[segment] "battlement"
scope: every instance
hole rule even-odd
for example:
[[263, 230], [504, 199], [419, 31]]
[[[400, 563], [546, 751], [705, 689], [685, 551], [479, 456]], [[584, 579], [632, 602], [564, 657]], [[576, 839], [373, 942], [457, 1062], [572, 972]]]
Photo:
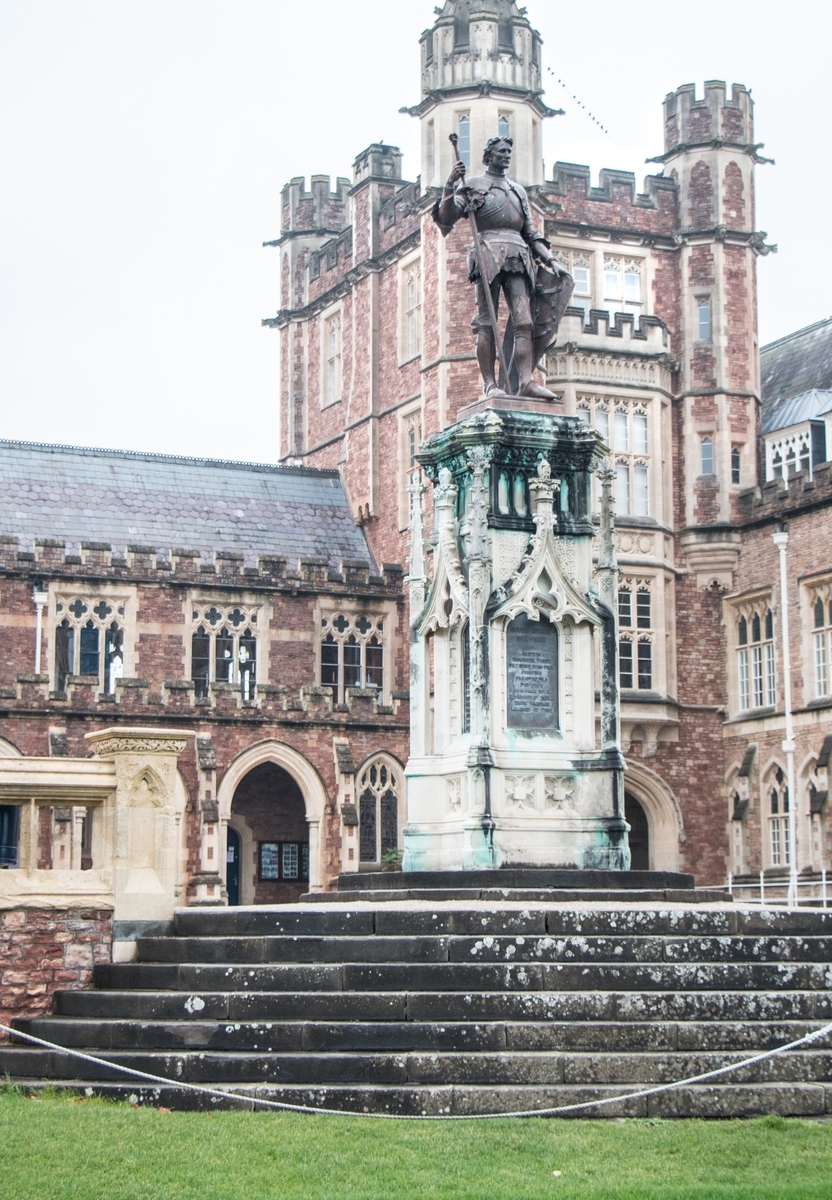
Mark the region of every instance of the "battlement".
[[0, 576], [19, 575], [41, 579], [104, 580], [147, 582], [198, 582], [205, 585], [241, 588], [287, 588], [307, 591], [348, 589], [376, 593], [399, 594], [402, 585], [403, 569], [399, 564], [383, 564], [381, 575], [375, 574], [373, 564], [367, 559], [341, 558], [335, 568], [324, 557], [309, 555], [290, 560], [284, 555], [258, 554], [255, 565], [246, 565], [246, 556], [240, 551], [218, 550], [208, 557], [188, 548], [159, 548], [147, 545], [129, 544], [124, 552], [105, 543], [81, 542], [77, 550], [59, 539], [35, 539], [31, 550], [21, 548], [17, 537], [0, 536]]
[[397, 182], [402, 180], [402, 169], [401, 164], [403, 155], [398, 147], [381, 143], [373, 143], [357, 155], [353, 165], [353, 187], [355, 188], [369, 181]]
[[331, 177], [327, 175], [312, 175], [310, 179], [310, 191], [305, 190], [305, 177], [295, 177], [285, 184], [282, 191], [281, 231], [283, 235], [301, 232], [319, 234], [337, 234], [349, 224], [349, 192], [351, 185], [347, 178], [337, 177], [334, 191], [331, 189]]
[[754, 524], [774, 520], [783, 520], [820, 505], [828, 505], [832, 499], [832, 461], [815, 465], [811, 480], [804, 470], [786, 479], [776, 479], [765, 482], [762, 487], [745, 489], [737, 498], [737, 513], [740, 524]]
[[733, 84], [729, 98], [726, 83], [720, 80], [711, 80], [704, 83], [704, 96], [697, 100], [695, 84], [685, 84], [668, 94], [664, 101], [665, 135], [665, 155], [683, 150], [687, 147], [712, 142], [725, 142], [747, 146], [753, 144], [753, 103], [749, 89], [740, 84]]

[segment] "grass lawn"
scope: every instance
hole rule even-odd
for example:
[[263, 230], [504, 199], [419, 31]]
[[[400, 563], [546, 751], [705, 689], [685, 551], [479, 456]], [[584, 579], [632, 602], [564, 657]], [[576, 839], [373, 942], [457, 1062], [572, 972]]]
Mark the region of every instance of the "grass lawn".
[[621, 1122], [539, 1120], [427, 1123], [267, 1113], [172, 1113], [59, 1095], [35, 1100], [9, 1092], [0, 1095], [0, 1198], [11, 1200], [280, 1200], [530, 1200], [553, 1197], [586, 1200], [790, 1200], [832, 1197], [832, 1125], [774, 1118], [727, 1122], [634, 1120]]

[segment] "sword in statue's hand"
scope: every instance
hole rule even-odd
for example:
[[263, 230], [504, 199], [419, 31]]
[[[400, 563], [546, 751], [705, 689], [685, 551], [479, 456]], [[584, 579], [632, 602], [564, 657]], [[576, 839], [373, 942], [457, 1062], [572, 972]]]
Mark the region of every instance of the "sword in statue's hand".
[[[485, 293], [489, 319], [493, 333], [495, 352], [500, 368], [499, 377], [499, 387], [505, 391], [508, 385], [507, 377], [504, 368], [502, 351], [499, 344], [499, 336], [496, 312], [485, 265], [485, 258], [480, 238], [474, 209], [469, 194], [467, 204], [468, 216], [474, 240], [474, 244], [481, 283]], [[463, 167], [463, 181], [464, 179], [464, 164], [459, 156], [457, 134], [451, 132], [449, 139], [453, 146], [456, 159]]]

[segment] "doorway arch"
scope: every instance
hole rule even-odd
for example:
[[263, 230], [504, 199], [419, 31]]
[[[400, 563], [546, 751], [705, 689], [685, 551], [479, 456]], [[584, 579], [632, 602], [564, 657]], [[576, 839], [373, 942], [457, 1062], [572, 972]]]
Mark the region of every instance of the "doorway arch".
[[649, 871], [651, 858], [650, 853], [649, 823], [644, 809], [637, 799], [629, 791], [625, 791], [625, 819], [630, 826], [628, 838], [631, 855], [631, 870]]
[[680, 845], [685, 839], [684, 826], [681, 810], [674, 794], [661, 777], [638, 761], [627, 760], [624, 779], [625, 789], [625, 807], [627, 798], [637, 803], [646, 820], [646, 849], [648, 864], [646, 869], [664, 871], [680, 871]]
[[218, 788], [217, 798], [223, 834], [221, 856], [224, 873], [227, 866], [227, 831], [230, 824], [241, 837], [241, 878], [240, 903], [254, 903], [255, 887], [252, 880], [256, 871], [259, 876], [259, 862], [254, 864], [258, 849], [248, 823], [236, 820], [233, 811], [235, 794], [247, 776], [260, 766], [270, 764], [281, 769], [298, 792], [306, 825], [309, 850], [309, 878], [302, 890], [321, 891], [325, 877], [321, 825], [327, 803], [326, 789], [315, 767], [297, 750], [277, 740], [269, 739], [250, 747], [235, 758], [226, 771]]

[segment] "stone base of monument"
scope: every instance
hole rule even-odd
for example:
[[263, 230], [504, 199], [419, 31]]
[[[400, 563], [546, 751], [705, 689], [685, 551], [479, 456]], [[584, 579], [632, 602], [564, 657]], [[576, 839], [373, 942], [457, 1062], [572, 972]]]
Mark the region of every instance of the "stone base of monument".
[[494, 870], [379, 872], [350, 873], [339, 876], [336, 890], [305, 895], [302, 901], [317, 904], [342, 904], [357, 901], [431, 900], [436, 901], [477, 900], [499, 902], [504, 900], [621, 902], [626, 903], [666, 901], [677, 903], [725, 902], [725, 893], [716, 890], [696, 889], [693, 875], [674, 872], [639, 871], [569, 870], [551, 868], [523, 867]]
[[[344, 903], [178, 910], [169, 935], [138, 938], [138, 961], [97, 967], [94, 990], [56, 993], [54, 1014], [14, 1022], [20, 1031], [108, 1060], [104, 1067], [20, 1043], [0, 1050], [0, 1072], [29, 1091], [50, 1086], [176, 1109], [251, 1108], [261, 1099], [339, 1111], [440, 1116], [519, 1112], [604, 1100], [614, 1102], [570, 1114], [585, 1117], [732, 1117], [770, 1114], [819, 1118], [832, 1111], [832, 1037], [704, 1083], [628, 1100], [629, 1094], [706, 1073], [801, 1038], [832, 1020], [829, 985], [832, 912], [764, 910], [717, 902], [690, 888], [689, 877], [654, 874], [650, 882], [683, 883], [652, 903], [642, 887], [614, 894], [630, 898], [606, 902], [603, 886], [585, 892], [552, 890], [535, 902], [531, 886], [511, 898], [444, 900], [438, 888], [421, 900], [369, 889], [334, 893]], [[116, 1064], [171, 1079], [169, 1087], [116, 1075]], [[236, 1093], [235, 1099], [219, 1099], [178, 1089], [178, 1080]], [[529, 882], [522, 872], [491, 872], [516, 882]], [[621, 873], [628, 882], [643, 883], [640, 873]]]

